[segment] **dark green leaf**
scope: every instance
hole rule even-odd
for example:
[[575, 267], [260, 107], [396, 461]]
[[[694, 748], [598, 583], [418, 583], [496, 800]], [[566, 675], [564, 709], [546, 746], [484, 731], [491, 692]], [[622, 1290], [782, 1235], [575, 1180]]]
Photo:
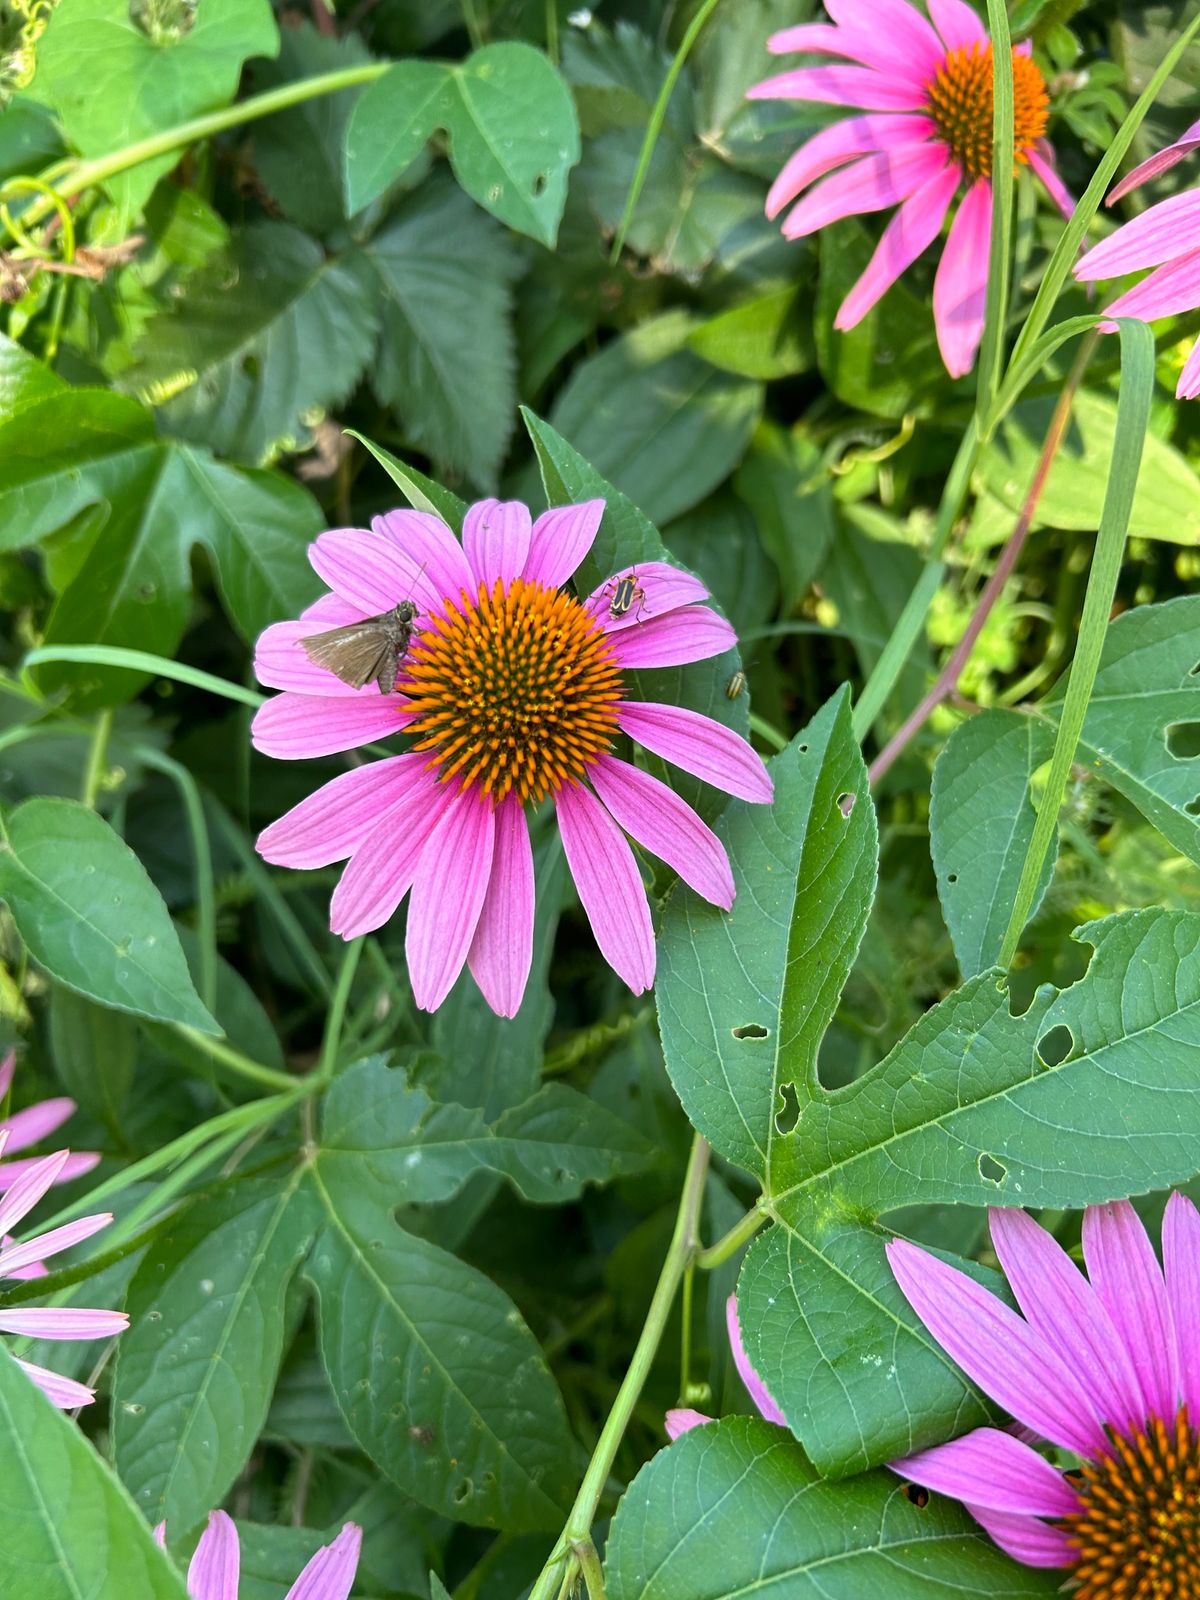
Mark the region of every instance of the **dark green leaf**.
[[454, 532], [460, 532], [462, 521], [468, 508], [466, 503], [415, 469], [407, 466], [386, 450], [355, 430], [346, 430], [349, 435], [363, 444], [405, 496], [412, 508], [440, 517]]
[[725, 371], [753, 379], [769, 380], [796, 375], [812, 367], [814, 351], [811, 327], [803, 314], [804, 304], [801, 286], [791, 283], [769, 289], [755, 298], [729, 308], [697, 326], [688, 336], [687, 347], [712, 365]]
[[66, 987], [56, 984], [51, 990], [49, 1002], [50, 1043], [56, 1070], [65, 1088], [81, 1108], [103, 1123], [113, 1137], [123, 1138], [122, 1119], [134, 1077], [137, 1054], [137, 1026], [128, 1015], [97, 1004]]

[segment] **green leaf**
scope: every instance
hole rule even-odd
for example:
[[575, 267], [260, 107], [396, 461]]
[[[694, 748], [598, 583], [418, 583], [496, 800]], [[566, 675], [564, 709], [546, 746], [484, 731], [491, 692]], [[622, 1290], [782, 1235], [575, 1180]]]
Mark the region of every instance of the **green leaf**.
[[409, 442], [440, 465], [486, 489], [493, 489], [513, 428], [516, 398], [511, 285], [521, 266], [502, 229], [486, 217], [453, 184], [431, 181], [405, 199], [364, 250], [377, 279], [382, 335], [371, 378], [379, 399], [395, 410]]
[[125, 1139], [123, 1117], [135, 1074], [137, 1051], [137, 1026], [128, 1015], [96, 1004], [62, 985], [52, 987], [49, 1000], [49, 1029], [51, 1049], [57, 1074], [71, 1097], [85, 1110], [102, 1122], [117, 1141]]
[[796, 375], [810, 369], [815, 355], [810, 323], [800, 315], [807, 302], [798, 283], [773, 287], [700, 323], [687, 337], [687, 347], [716, 368], [748, 378], [770, 380]]
[[[113, 153], [167, 128], [224, 105], [234, 96], [245, 59], [275, 53], [280, 40], [268, 0], [202, 0], [187, 28], [151, 37], [133, 18], [128, 0], [63, 0], [54, 9], [37, 49], [37, 71], [30, 94], [56, 110], [72, 143], [88, 159]], [[158, 179], [179, 161], [179, 150], [143, 162], [107, 180], [106, 187], [122, 207], [133, 213], [144, 205]]]
[[939, 1495], [921, 1509], [909, 1502], [893, 1474], [875, 1473], [847, 1485], [823, 1485], [795, 1443], [784, 1432], [756, 1419], [735, 1418], [691, 1430], [642, 1469], [620, 1503], [610, 1534], [606, 1567], [608, 1600], [732, 1600], [754, 1594], [784, 1600], [957, 1600], [966, 1592], [1011, 1600], [1032, 1600], [1057, 1593], [1059, 1576], [1016, 1565], [991, 1544], [961, 1507]]
[[221, 1030], [198, 999], [165, 904], [137, 858], [104, 820], [82, 804], [61, 799], [33, 798], [15, 809], [0, 826], [0, 892], [30, 953], [53, 976], [77, 992], [116, 1009], [159, 1020], [185, 1024], [213, 1034]]
[[708, 907], [695, 895], [675, 893], [664, 916], [659, 949], [658, 1009], [666, 1065], [691, 1121], [725, 1157], [764, 1177], [785, 1124], [813, 1091], [817, 1050], [860, 944], [873, 897], [877, 864], [877, 831], [862, 754], [852, 734], [848, 691], [842, 690], [769, 766], [776, 789], [773, 806], [732, 806], [718, 829], [732, 860], [739, 892], [731, 914]]
[[[1036, 817], [1030, 794], [1032, 775], [1051, 757], [1054, 734], [1032, 716], [993, 708], [967, 720], [950, 736], [934, 768], [930, 816], [931, 846], [941, 904], [964, 979], [997, 964]], [[1048, 858], [1033, 910], [1038, 908], [1053, 875], [1054, 856]]]
[[788, 432], [767, 420], [755, 432], [749, 451], [734, 476], [733, 490], [754, 514], [761, 542], [779, 569], [785, 614], [795, 613], [822, 566], [836, 530], [829, 475], [816, 444], [798, 430]]
[[126, 1301], [132, 1324], [119, 1345], [113, 1408], [114, 1453], [122, 1479], [151, 1524], [163, 1520], [181, 1531], [197, 1526], [224, 1499], [256, 1444], [267, 1414], [283, 1351], [286, 1291], [312, 1241], [315, 1219], [309, 1189], [300, 1187], [304, 1169], [298, 1167], [276, 1179], [242, 1183], [197, 1202], [158, 1235], [138, 1269]]
[[460, 185], [477, 203], [517, 230], [553, 248], [565, 201], [568, 171], [579, 159], [579, 129], [573, 102], [562, 78], [541, 52], [522, 42], [510, 41], [483, 46], [457, 66], [416, 60], [401, 62], [362, 95], [349, 122], [346, 156], [347, 190], [351, 210], [356, 212], [381, 193], [407, 167], [434, 131], [442, 128], [448, 136], [451, 163]]
[[52, 1406], [4, 1351], [0, 1350], [0, 1430], [5, 1440], [5, 1469], [0, 1475], [0, 1515], [5, 1531], [0, 1543], [0, 1591], [15, 1600], [149, 1600], [187, 1600], [184, 1584], [126, 1493], [73, 1420]]
[[121, 376], [122, 387], [161, 407], [172, 433], [252, 463], [264, 462], [280, 448], [298, 448], [305, 436], [304, 414], [341, 403], [352, 391], [370, 356], [376, 330], [376, 312], [361, 258], [327, 255], [316, 241], [285, 223], [265, 220], [239, 231], [232, 254], [194, 276], [170, 313], [153, 318], [135, 351], [136, 364]]
[[5, 422], [25, 406], [61, 391], [66, 387], [53, 371], [4, 334], [0, 332], [0, 423]]
[[427, 512], [438, 517], [457, 533], [461, 531], [462, 522], [468, 508], [467, 503], [423, 474], [401, 462], [388, 451], [354, 429], [347, 429], [346, 434], [363, 444], [405, 496], [414, 509]]

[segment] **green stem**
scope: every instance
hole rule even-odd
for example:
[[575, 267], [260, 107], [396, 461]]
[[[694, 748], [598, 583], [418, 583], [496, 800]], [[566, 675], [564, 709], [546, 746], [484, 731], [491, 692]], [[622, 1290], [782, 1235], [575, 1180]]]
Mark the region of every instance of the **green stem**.
[[992, 216], [985, 316], [977, 377], [976, 420], [981, 429], [999, 387], [1009, 296], [1012, 244], [1012, 220], [1014, 189], [1014, 92], [1011, 37], [1005, 0], [987, 0], [988, 21], [993, 50], [994, 107], [992, 161]]
[[312, 1087], [312, 1079], [298, 1080], [293, 1076], [254, 1061], [234, 1048], [186, 1024], [175, 1024], [175, 1030], [191, 1044], [208, 1054], [213, 1060], [248, 1081], [280, 1091], [294, 1091], [301, 1080], [305, 1083], [309, 1093]]
[[90, 808], [95, 807], [106, 766], [108, 744], [114, 720], [114, 710], [106, 709], [99, 713], [96, 720], [89, 750], [82, 792], [82, 803]]
[[749, 725], [752, 732], [756, 733], [776, 750], [780, 752], [786, 749], [788, 745], [788, 739], [768, 721], [752, 711], [749, 715]]
[[317, 1076], [322, 1084], [328, 1084], [333, 1076], [347, 1007], [352, 986], [364, 945], [362, 937], [349, 941], [342, 959], [329, 1009], [322, 1044]]
[[588, 1600], [606, 1600], [606, 1592], [602, 1566], [598, 1553], [590, 1537], [573, 1545], [572, 1551], [585, 1584]]
[[693, 1141], [673, 1234], [635, 1351], [596, 1446], [562, 1535], [530, 1594], [529, 1600], [553, 1600], [571, 1567], [582, 1570], [577, 1548], [591, 1543], [591, 1529], [617, 1453], [656, 1356], [681, 1279], [696, 1250], [700, 1213], [709, 1165], [710, 1147], [698, 1133]]
[[25, 668], [52, 662], [82, 663], [128, 669], [166, 678], [211, 692], [256, 709], [265, 703], [266, 697], [235, 683], [160, 656], [132, 649], [95, 645], [72, 646], [71, 645], [40, 647], [29, 652], [22, 663]]
[[137, 755], [146, 766], [163, 774], [175, 784], [183, 806], [191, 840], [196, 886], [196, 913], [199, 948], [199, 993], [204, 1004], [211, 1013], [215, 1008], [217, 994], [217, 966], [215, 888], [211, 848], [203, 804], [197, 784], [186, 767], [149, 746], [138, 746]]
[[1028, 847], [998, 964], [1005, 968], [1011, 964], [1035, 898], [1042, 871], [1053, 840], [1102, 653], [1121, 567], [1148, 422], [1154, 382], [1154, 341], [1148, 326], [1123, 319], [1119, 322], [1123, 360], [1113, 456], [1073, 660], [1046, 785]]
[[694, 1263], [703, 1270], [712, 1270], [724, 1264], [751, 1239], [768, 1219], [765, 1212], [756, 1207], [748, 1213], [718, 1241], [706, 1249], [699, 1250]]

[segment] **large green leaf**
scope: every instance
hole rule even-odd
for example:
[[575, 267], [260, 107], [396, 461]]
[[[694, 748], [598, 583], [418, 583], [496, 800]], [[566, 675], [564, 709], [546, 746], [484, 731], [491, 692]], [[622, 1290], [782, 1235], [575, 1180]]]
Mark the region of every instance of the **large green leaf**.
[[607, 1593], [612, 1600], [737, 1600], [753, 1594], [780, 1600], [958, 1600], [965, 1593], [1015, 1600], [1054, 1595], [1060, 1575], [1039, 1573], [1003, 1557], [959, 1506], [938, 1496], [920, 1509], [908, 1500], [897, 1477], [877, 1472], [848, 1485], [830, 1486], [819, 1481], [797, 1445], [782, 1431], [756, 1419], [734, 1418], [694, 1429], [652, 1459], [627, 1490], [613, 1522], [607, 1554]]
[[104, 820], [79, 802], [33, 797], [0, 821], [0, 892], [30, 953], [54, 977], [82, 994], [113, 1008], [214, 1033], [221, 1031], [198, 998], [165, 904], [136, 856]]
[[241, 1183], [215, 1198], [203, 1198], [156, 1238], [132, 1282], [127, 1303], [132, 1325], [120, 1343], [114, 1395], [113, 1426], [115, 1460], [122, 1479], [151, 1523], [166, 1520], [181, 1531], [197, 1526], [222, 1501], [248, 1459], [265, 1421], [283, 1350], [286, 1290], [312, 1240], [315, 1220], [311, 1197], [298, 1167], [274, 1180]]
[[5, 1531], [0, 1543], [0, 1590], [8, 1600], [147, 1600], [187, 1600], [184, 1584], [127, 1494], [73, 1420], [54, 1408], [5, 1352], [0, 1349], [0, 1429], [5, 1441], [5, 1466], [0, 1475], [0, 1515]]
[[[180, 26], [156, 28], [150, 21], [153, 9], [146, 7], [147, 26], [139, 26], [128, 0], [63, 0], [53, 8], [45, 34], [37, 44], [37, 71], [30, 93], [54, 108], [74, 145], [88, 158], [109, 154], [230, 101], [237, 87], [243, 63], [248, 57], [274, 54], [280, 40], [268, 0], [205, 0], [191, 12], [179, 6]], [[134, 212], [143, 206], [159, 177], [178, 162], [179, 150], [144, 161], [107, 181], [107, 187], [121, 205]]]
[[406, 169], [436, 129], [448, 134], [451, 163], [459, 183], [477, 203], [509, 225], [552, 248], [565, 202], [568, 171], [579, 160], [579, 129], [573, 102], [561, 77], [542, 53], [524, 42], [508, 41], [484, 46], [459, 64], [401, 61], [364, 93], [351, 115], [346, 148], [347, 191], [351, 210], [356, 212], [381, 193]]
[[65, 386], [55, 373], [13, 340], [0, 332], [0, 424], [27, 405], [63, 390]]

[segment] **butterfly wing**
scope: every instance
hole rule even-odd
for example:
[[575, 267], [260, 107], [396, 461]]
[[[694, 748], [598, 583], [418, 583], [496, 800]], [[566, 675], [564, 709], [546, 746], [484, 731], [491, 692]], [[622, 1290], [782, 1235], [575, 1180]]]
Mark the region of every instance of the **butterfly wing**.
[[300, 640], [306, 654], [313, 663], [324, 668], [355, 689], [360, 689], [372, 681], [380, 680], [381, 686], [390, 673], [394, 685], [394, 663], [396, 651], [391, 631], [380, 619], [372, 618], [331, 629]]

